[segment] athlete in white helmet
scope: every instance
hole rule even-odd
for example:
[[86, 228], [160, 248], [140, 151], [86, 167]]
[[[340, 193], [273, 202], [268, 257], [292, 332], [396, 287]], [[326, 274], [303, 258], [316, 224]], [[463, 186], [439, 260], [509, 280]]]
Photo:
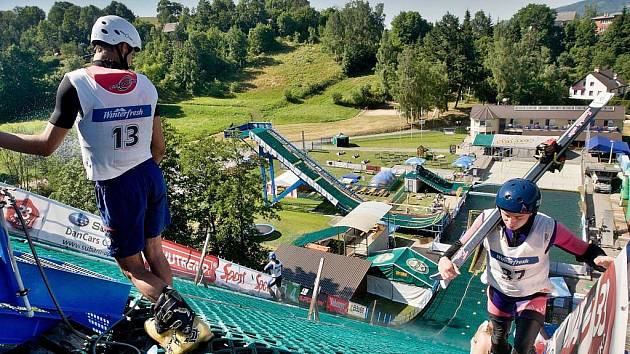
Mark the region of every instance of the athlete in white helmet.
[[274, 300], [282, 301], [283, 296], [281, 288], [282, 282], [282, 272], [283, 266], [281, 262], [279, 261], [275, 252], [270, 252], [268, 257], [269, 263], [264, 267], [264, 271], [269, 271], [271, 276], [267, 284], [269, 292]]
[[[200, 320], [172, 286], [172, 273], [161, 247], [161, 234], [170, 221], [164, 178], [158, 165], [166, 149], [157, 104], [158, 96], [154, 85], [143, 75], [129, 70], [134, 53], [142, 49], [140, 36], [132, 24], [118, 16], [99, 17], [92, 28], [91, 41], [94, 47], [93, 61], [90, 66], [67, 73], [58, 87], [55, 108], [44, 131], [36, 136], [0, 132], [0, 147], [24, 153], [48, 156], [56, 150], [76, 121], [84, 168], [88, 179], [94, 181], [98, 208], [111, 243], [110, 251], [124, 273], [143, 295], [155, 302], [154, 315], [145, 325], [147, 332], [169, 352], [182, 353], [191, 350], [213, 336], [207, 325]], [[149, 269], [144, 267], [143, 255], [149, 265]]]

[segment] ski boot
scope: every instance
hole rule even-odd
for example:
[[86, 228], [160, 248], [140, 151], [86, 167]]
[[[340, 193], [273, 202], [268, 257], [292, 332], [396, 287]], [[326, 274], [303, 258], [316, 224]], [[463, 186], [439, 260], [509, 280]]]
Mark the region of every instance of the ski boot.
[[152, 317], [145, 321], [144, 328], [147, 334], [154, 340], [163, 348], [167, 348], [166, 347], [170, 341], [172, 336], [176, 331], [172, 329], [168, 329], [166, 332], [159, 333], [157, 329], [158, 327], [156, 321], [154, 317]]
[[207, 325], [200, 318], [199, 319], [177, 291], [167, 286], [163, 290], [157, 301], [153, 306], [154, 316], [146, 321], [144, 327], [148, 335], [157, 342], [169, 353], [178, 354], [185, 353], [196, 348], [202, 343], [211, 339], [212, 334]]
[[193, 321], [192, 330], [187, 335], [180, 331], [175, 331], [171, 335], [168, 341], [164, 347], [166, 354], [182, 354], [190, 352], [197, 348], [202, 344], [209, 341], [213, 336], [208, 325], [200, 318], [196, 316]]

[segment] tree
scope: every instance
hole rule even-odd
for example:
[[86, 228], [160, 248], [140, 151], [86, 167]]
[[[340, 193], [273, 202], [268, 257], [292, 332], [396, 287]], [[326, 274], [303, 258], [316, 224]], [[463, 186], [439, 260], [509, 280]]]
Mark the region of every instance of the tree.
[[391, 23], [391, 39], [393, 44], [401, 49], [402, 46], [414, 44], [420, 42], [431, 29], [431, 25], [426, 20], [421, 17], [420, 13], [413, 11], [402, 11], [395, 17], [393, 19]]
[[398, 61], [397, 77], [398, 79], [395, 91], [395, 97], [399, 102], [401, 111], [405, 112], [406, 116], [413, 119], [418, 116], [423, 111], [430, 110], [434, 108], [446, 109], [449, 91], [446, 67], [444, 63], [432, 61], [416, 49], [412, 47], [406, 47], [400, 55]]
[[64, 16], [61, 28], [61, 34], [60, 38], [63, 43], [73, 42], [78, 43], [84, 40], [86, 34], [80, 32], [79, 23], [80, 19], [81, 7], [72, 5], [65, 10]]
[[2, 122], [23, 116], [29, 112], [44, 106], [44, 102], [48, 94], [46, 85], [44, 81], [44, 73], [48, 70], [44, 64], [35, 53], [30, 50], [25, 50], [13, 45], [0, 53], [0, 97], [12, 97], [10, 100], [5, 99], [0, 106], [0, 115]]
[[615, 56], [627, 53], [630, 53], [630, 14], [626, 8], [625, 8], [620, 16], [616, 17], [604, 33], [600, 40], [599, 50], [610, 50]]
[[45, 19], [46, 15], [44, 11], [38, 7], [34, 6], [27, 6], [23, 7], [16, 7], [14, 10], [17, 16], [17, 27], [20, 32], [37, 25]]
[[65, 14], [66, 9], [77, 5], [75, 5], [69, 2], [63, 1], [56, 1], [53, 5], [49, 11], [48, 16], [48, 20], [53, 24], [58, 27], [62, 26]]
[[626, 53], [626, 54], [619, 55], [616, 60], [614, 67], [616, 73], [622, 78], [628, 80], [630, 80], [630, 53]]
[[382, 36], [379, 49], [377, 53], [377, 63], [375, 68], [375, 72], [380, 82], [383, 93], [388, 97], [393, 96], [393, 89], [396, 84], [397, 76], [396, 78], [397, 58], [399, 53], [396, 47], [394, 46], [390, 37], [389, 31], [385, 30]]
[[47, 159], [46, 163], [47, 171], [45, 175], [48, 183], [48, 188], [52, 191], [49, 197], [54, 200], [91, 213], [98, 214], [98, 210], [94, 192], [94, 183], [85, 177], [85, 172], [81, 158], [77, 156], [66, 158], [62, 158], [54, 156]]
[[268, 16], [265, 7], [265, 0], [240, 0], [236, 8], [236, 12], [237, 16], [236, 21], [237, 26], [245, 33], [248, 33], [250, 29], [255, 27], [259, 23], [266, 23]]
[[475, 13], [474, 17], [471, 21], [472, 30], [475, 40], [479, 39], [483, 37], [488, 37], [492, 36], [493, 30], [492, 21], [490, 17], [483, 12], [485, 11], [480, 10]]
[[240, 67], [244, 66], [247, 58], [247, 47], [248, 49], [247, 37], [243, 31], [239, 27], [233, 26], [226, 34], [226, 40], [228, 51], [228, 59], [235, 63]]
[[249, 50], [253, 55], [258, 55], [273, 50], [277, 45], [275, 39], [274, 32], [271, 26], [258, 23], [250, 32], [248, 36]]
[[593, 48], [596, 46], [598, 40], [595, 31], [595, 25], [590, 18], [582, 18], [574, 22], [575, 31], [573, 43], [567, 42], [566, 51], [560, 55], [558, 62], [567, 66], [572, 82], [579, 79], [592, 70], [594, 54]]
[[91, 31], [92, 27], [96, 21], [99, 17], [103, 16], [103, 11], [97, 7], [92, 5], [81, 7], [80, 12], [79, 19], [77, 25], [79, 34], [79, 43], [83, 43], [88, 44], [91, 35]]
[[183, 171], [181, 153], [183, 148], [181, 136], [168, 121], [163, 119], [161, 122], [166, 146], [165, 153], [160, 165], [160, 167], [163, 172], [167, 188], [167, 196], [171, 218], [171, 223], [164, 232], [163, 236], [172, 241], [184, 244], [190, 241], [190, 237], [192, 230], [192, 226], [189, 222], [189, 218], [187, 214], [187, 202], [185, 193], [186, 181]]
[[517, 43], [512, 42], [510, 37], [502, 34], [503, 26], [498, 26], [495, 31], [494, 47], [487, 59], [487, 65], [492, 71], [498, 94], [497, 101], [507, 97], [512, 104], [553, 104], [559, 102], [564, 92], [563, 81], [556, 66], [551, 63], [549, 50], [545, 47], [535, 47], [539, 39], [534, 33], [528, 33]]
[[237, 16], [236, 12], [236, 8], [232, 0], [214, 0], [212, 3], [210, 13], [210, 22], [211, 26], [219, 28], [221, 31], [226, 32], [231, 28], [234, 23]]
[[176, 22], [181, 14], [183, 9], [183, 5], [179, 3], [166, 0], [160, 0], [157, 5], [157, 14], [158, 22], [162, 25], [169, 23]]
[[554, 59], [562, 52], [562, 29], [555, 25], [556, 11], [550, 8], [546, 5], [538, 4], [529, 4], [517, 12], [512, 18], [512, 22], [520, 34], [519, 39], [528, 32], [533, 33], [535, 38], [536, 45], [540, 46], [544, 46], [550, 49], [551, 58]]
[[243, 160], [242, 153], [246, 148], [237, 140], [216, 140], [211, 137], [207, 137], [186, 147], [182, 154], [183, 180], [183, 192], [186, 214], [190, 225], [195, 225], [186, 244], [195, 247], [200, 247], [207, 234], [210, 234], [209, 253], [246, 266], [259, 267], [264, 259], [265, 251], [256, 240], [255, 217], [260, 216], [267, 219], [277, 217], [274, 209], [264, 204], [260, 191], [261, 181], [255, 167], [259, 159]]
[[448, 12], [432, 29], [424, 39], [423, 52], [425, 56], [435, 62], [439, 61], [445, 63], [448, 72], [449, 86], [451, 92], [456, 92], [458, 100], [463, 90], [471, 84], [471, 78], [468, 71], [470, 63], [472, 48], [472, 38], [465, 40], [457, 17]]
[[172, 62], [168, 69], [163, 82], [165, 89], [172, 92], [179, 92], [187, 94], [193, 94], [200, 91], [203, 84], [203, 80], [199, 62], [197, 62], [197, 51], [191, 41], [186, 40], [178, 50], [174, 51]]
[[107, 15], [116, 15], [123, 18], [132, 23], [133, 23], [136, 17], [133, 12], [122, 3], [116, 1], [112, 1], [108, 6], [103, 9], [103, 13]]
[[359, 72], [345, 72], [349, 74], [355, 74], [366, 69], [371, 69], [376, 62], [376, 54], [378, 50], [381, 35], [384, 29], [384, 23], [383, 4], [378, 4], [372, 9], [367, 1], [359, 0], [354, 0], [347, 3], [341, 11], [330, 13], [324, 32], [322, 41], [326, 49], [333, 54], [336, 60], [342, 62], [342, 66], [351, 70], [359, 70]]
[[278, 31], [280, 36], [289, 36], [296, 32], [298, 28], [295, 20], [290, 12], [284, 12], [277, 18]]

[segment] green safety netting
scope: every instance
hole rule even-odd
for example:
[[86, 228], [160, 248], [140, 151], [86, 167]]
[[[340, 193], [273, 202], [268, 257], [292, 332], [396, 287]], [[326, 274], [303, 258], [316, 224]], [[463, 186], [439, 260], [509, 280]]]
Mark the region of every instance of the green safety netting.
[[[307, 309], [289, 305], [285, 305], [215, 287], [200, 287], [187, 280], [175, 279], [175, 286], [183, 295], [194, 310], [205, 318], [214, 333], [222, 340], [244, 343], [245, 347], [231, 351], [219, 351], [223, 353], [260, 353], [264, 352], [319, 353], [366, 353], [370, 352], [387, 353], [425, 353], [430, 352], [434, 354], [467, 353], [466, 340], [455, 344], [440, 337], [434, 337], [435, 333], [411, 330], [402, 330], [372, 325], [340, 316], [320, 313], [320, 322], [306, 321]], [[127, 281], [118, 268], [113, 262], [79, 255], [71, 251], [37, 247], [40, 256], [74, 264], [113, 278], [120, 281]], [[14, 239], [12, 243], [16, 251], [29, 252], [27, 245]], [[261, 348], [267, 348], [265, 352]]]
[[309, 243], [314, 243], [334, 237], [338, 235], [342, 235], [350, 229], [347, 227], [331, 227], [325, 229], [310, 233], [304, 234], [297, 239], [293, 243], [294, 245], [301, 247]]
[[437, 264], [425, 257], [421, 254], [408, 247], [402, 247], [378, 253], [368, 257], [367, 260], [373, 262], [369, 272], [376, 275], [381, 275], [386, 278], [393, 281], [397, 281], [424, 287], [431, 287], [435, 282], [428, 277], [432, 274], [437, 273]]

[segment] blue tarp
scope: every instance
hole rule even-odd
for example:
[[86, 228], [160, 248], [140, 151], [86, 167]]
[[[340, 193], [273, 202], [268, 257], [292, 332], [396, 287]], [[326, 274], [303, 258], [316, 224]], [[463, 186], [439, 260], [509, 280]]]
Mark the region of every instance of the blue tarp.
[[621, 153], [630, 154], [630, 149], [627, 143], [622, 141], [612, 141], [608, 138], [598, 135], [589, 140], [586, 145], [588, 150], [606, 152], [610, 152], [612, 145], [613, 153]]
[[353, 184], [358, 182], [361, 177], [361, 176], [351, 173], [342, 176], [341, 181], [345, 183], [349, 183]]

